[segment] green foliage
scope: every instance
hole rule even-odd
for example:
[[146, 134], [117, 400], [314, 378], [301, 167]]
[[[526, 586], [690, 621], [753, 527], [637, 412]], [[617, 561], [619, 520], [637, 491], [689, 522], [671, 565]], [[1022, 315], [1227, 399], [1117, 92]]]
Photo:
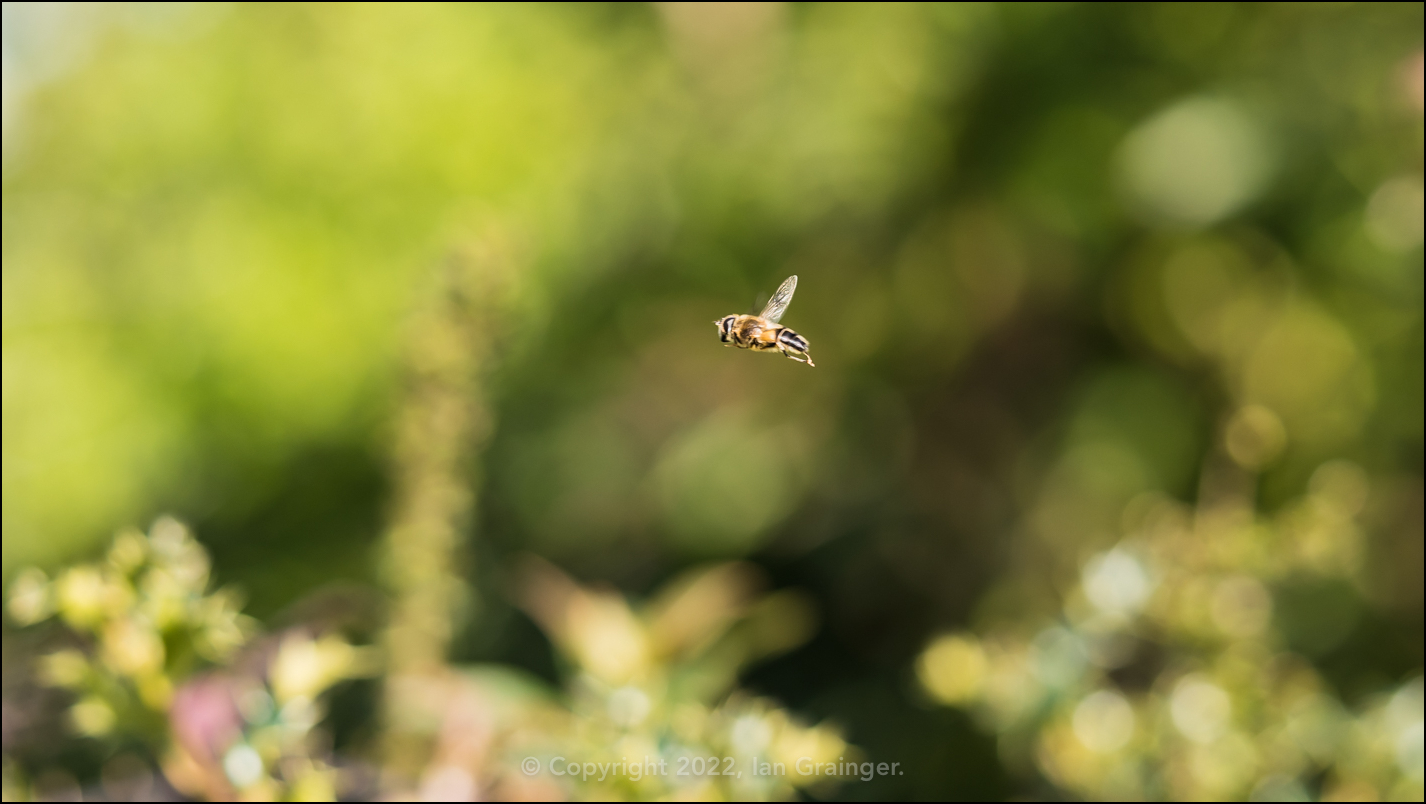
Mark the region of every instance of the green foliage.
[[[737, 724], [837, 723], [860, 759], [904, 763], [905, 773], [796, 792], [864, 798], [1419, 796], [1422, 640], [1422, 16], [1420, 4], [669, 4], [637, 5], [4, 5], [3, 560], [13, 625], [6, 632], [6, 794], [70, 795], [64, 775], [103, 785], [148, 762], [192, 795], [783, 796], [794, 786], [677, 788], [653, 778], [594, 784], [519, 773], [520, 751], [613, 751], [625, 737], [720, 752]], [[566, 592], [625, 625], [596, 631], [613, 644], [656, 644], [657, 589], [707, 559], [770, 578], [770, 615], [739, 606], [685, 651], [648, 648], [625, 678], [573, 627], [521, 597], [524, 553], [560, 566]], [[790, 273], [801, 282], [784, 321], [810, 340], [817, 368], [719, 347], [709, 321], [750, 308]], [[213, 679], [204, 702], [258, 689], [274, 701], [268, 720], [237, 715], [227, 743], [172, 759], [174, 702], [187, 685]], [[380, 680], [336, 686], [282, 726], [272, 661], [286, 653]], [[113, 533], [169, 511], [205, 540], [123, 532], [106, 559], [95, 559]], [[223, 588], [243, 587], [270, 637], [256, 634], [199, 555]], [[608, 721], [638, 693], [650, 708], [639, 724]], [[71, 692], [35, 694], [29, 667]]]

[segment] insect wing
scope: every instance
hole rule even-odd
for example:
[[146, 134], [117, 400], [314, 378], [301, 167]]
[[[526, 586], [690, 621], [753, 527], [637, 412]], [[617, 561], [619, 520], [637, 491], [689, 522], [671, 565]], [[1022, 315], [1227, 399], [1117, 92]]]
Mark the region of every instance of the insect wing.
[[783, 282], [761, 313], [761, 317], [772, 323], [778, 323], [782, 317], [791, 301], [797, 285], [797, 276], [793, 275]]

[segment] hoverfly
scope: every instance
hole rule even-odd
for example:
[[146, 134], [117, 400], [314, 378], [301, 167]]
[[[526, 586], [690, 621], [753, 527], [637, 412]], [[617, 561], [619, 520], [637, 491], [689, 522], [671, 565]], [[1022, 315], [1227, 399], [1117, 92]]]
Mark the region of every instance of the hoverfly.
[[778, 351], [794, 360], [815, 366], [807, 352], [809, 347], [807, 340], [792, 330], [778, 323], [788, 307], [797, 286], [797, 276], [793, 275], [784, 281], [759, 315], [729, 315], [713, 322], [718, 327], [720, 339], [726, 345], [758, 351]]

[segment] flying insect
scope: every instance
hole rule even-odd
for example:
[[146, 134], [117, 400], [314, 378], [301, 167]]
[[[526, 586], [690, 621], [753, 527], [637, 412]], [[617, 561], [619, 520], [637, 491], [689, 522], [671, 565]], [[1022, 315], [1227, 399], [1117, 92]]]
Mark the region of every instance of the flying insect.
[[720, 340], [726, 345], [757, 351], [777, 351], [796, 361], [815, 366], [808, 353], [809, 342], [793, 330], [779, 323], [792, 299], [797, 283], [797, 276], [793, 275], [784, 281], [759, 315], [729, 315], [713, 322], [718, 328]]

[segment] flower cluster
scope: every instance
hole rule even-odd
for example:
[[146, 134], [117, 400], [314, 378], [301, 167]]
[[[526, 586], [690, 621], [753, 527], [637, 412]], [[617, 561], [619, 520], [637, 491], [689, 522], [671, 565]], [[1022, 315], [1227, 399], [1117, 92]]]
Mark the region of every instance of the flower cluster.
[[325, 742], [316, 726], [324, 715], [319, 696], [341, 680], [373, 673], [377, 665], [368, 648], [356, 648], [336, 635], [315, 635], [300, 629], [258, 639], [256, 622], [241, 613], [237, 594], [231, 589], [208, 590], [209, 557], [181, 523], [161, 517], [147, 535], [133, 530], [119, 533], [102, 562], [68, 568], [51, 581], [37, 568], [22, 572], [11, 587], [8, 610], [17, 624], [32, 625], [56, 616], [69, 628], [73, 645], [44, 655], [37, 664], [40, 682], [70, 691], [76, 697], [68, 712], [72, 728], [89, 738], [136, 738], [160, 763], [167, 781], [181, 792], [211, 799], [275, 800], [335, 800], [338, 778], [324, 755]]
[[1275, 612], [1274, 588], [1288, 577], [1351, 578], [1358, 572], [1361, 534], [1354, 521], [1366, 495], [1365, 473], [1345, 462], [1329, 462], [1316, 471], [1309, 493], [1271, 519], [1229, 503], [1192, 511], [1163, 497], [1136, 503], [1137, 528], [1116, 546], [1089, 559], [1064, 600], [1061, 621], [1016, 631], [945, 635], [932, 642], [918, 660], [918, 675], [925, 691], [942, 703], [968, 708], [1001, 736], [1002, 751], [1031, 760], [1047, 778], [1073, 794], [1089, 798], [1331, 800], [1413, 799], [1422, 795], [1422, 678], [1385, 691], [1354, 710], [1345, 705], [1310, 662], [1290, 650]]
[[[615, 592], [583, 588], [551, 566], [532, 558], [524, 568], [522, 605], [550, 636], [572, 676], [564, 696], [501, 667], [472, 668], [440, 680], [416, 680], [428, 703], [406, 708], [407, 717], [428, 722], [436, 736], [432, 759], [420, 782], [419, 796], [429, 799], [481, 795], [492, 799], [559, 798], [633, 801], [688, 796], [702, 800], [762, 800], [788, 798], [800, 787], [836, 785], [837, 777], [753, 773], [752, 759], [793, 769], [799, 760], [820, 765], [854, 757], [854, 751], [831, 725], [804, 726], [773, 702], [737, 691], [736, 673], [749, 662], [797, 646], [812, 633], [811, 606], [800, 597], [786, 592], [758, 594], [754, 570], [746, 564], [725, 564], [697, 570], [671, 584], [637, 611]], [[601, 765], [614, 771], [593, 776], [558, 772], [571, 762]], [[521, 769], [522, 759], [538, 765], [538, 774]], [[422, 695], [413, 691], [405, 700], [417, 702]]]
[[83, 648], [71, 646], [42, 657], [38, 675], [45, 684], [72, 690], [78, 698], [69, 713], [74, 727], [83, 735], [104, 736], [125, 725], [140, 724], [150, 727], [166, 713], [175, 696], [175, 680], [184, 678], [203, 665], [230, 660], [256, 629], [252, 620], [241, 614], [237, 594], [228, 588], [208, 593], [209, 559], [184, 526], [170, 518], [160, 518], [147, 535], [131, 530], [118, 533], [102, 562], [68, 568], [51, 581], [40, 569], [26, 569], [11, 586], [8, 610], [19, 625], [31, 625], [56, 615], [79, 637]]

